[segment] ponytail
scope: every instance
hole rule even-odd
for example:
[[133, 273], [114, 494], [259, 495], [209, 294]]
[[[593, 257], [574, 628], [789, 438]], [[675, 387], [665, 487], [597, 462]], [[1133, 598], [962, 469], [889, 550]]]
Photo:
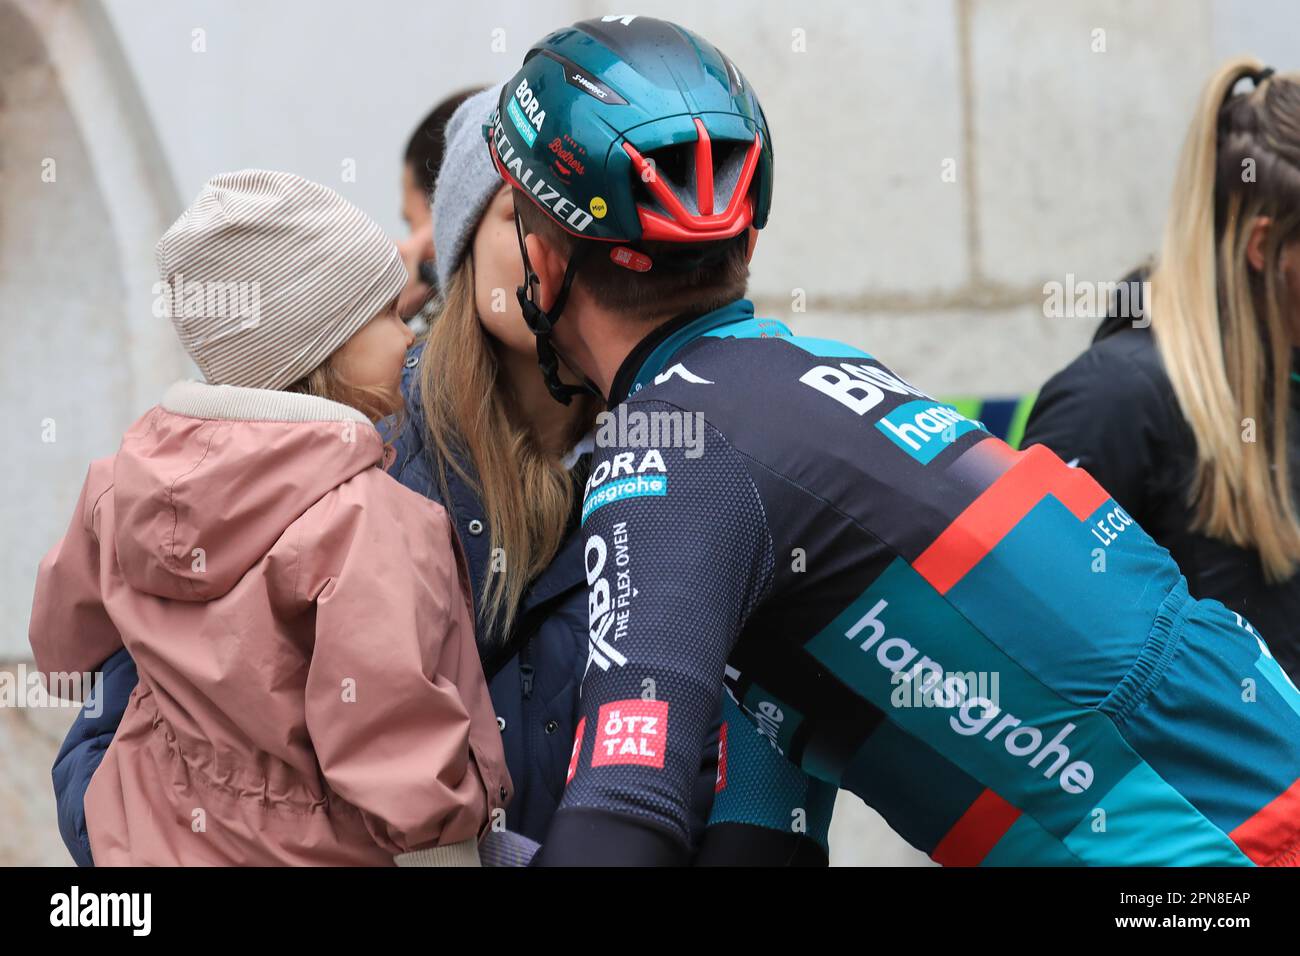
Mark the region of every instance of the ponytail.
[[[1180, 156], [1159, 259], [1152, 276], [1151, 327], [1179, 404], [1196, 440], [1197, 462], [1191, 493], [1195, 527], [1210, 535], [1259, 552], [1266, 577], [1275, 582], [1291, 577], [1300, 562], [1300, 528], [1290, 486], [1287, 440], [1291, 354], [1290, 307], [1279, 261], [1282, 247], [1300, 233], [1300, 133], [1286, 112], [1300, 105], [1300, 83], [1289, 77], [1274, 77], [1255, 59], [1243, 57], [1224, 63], [1205, 86]], [[1246, 253], [1257, 220], [1270, 219], [1263, 275], [1252, 274]], [[1247, 94], [1233, 94], [1238, 82], [1250, 76], [1259, 84]]]

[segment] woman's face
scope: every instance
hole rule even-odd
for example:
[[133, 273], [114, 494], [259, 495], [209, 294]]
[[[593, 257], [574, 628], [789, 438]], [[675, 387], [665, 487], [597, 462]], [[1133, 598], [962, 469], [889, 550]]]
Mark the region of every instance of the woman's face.
[[524, 272], [514, 223], [512, 195], [509, 185], [503, 185], [491, 201], [475, 233], [472, 248], [475, 283], [475, 301], [480, 321], [489, 334], [508, 350], [532, 354], [536, 347], [534, 337], [524, 321], [516, 295], [516, 288], [522, 284]]

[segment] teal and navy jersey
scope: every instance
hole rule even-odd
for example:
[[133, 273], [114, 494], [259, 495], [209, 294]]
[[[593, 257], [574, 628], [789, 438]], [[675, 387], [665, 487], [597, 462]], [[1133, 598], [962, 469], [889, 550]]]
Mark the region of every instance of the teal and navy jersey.
[[[945, 864], [1206, 865], [1294, 862], [1300, 851], [1300, 697], [1250, 626], [1215, 602], [1194, 601], [1171, 558], [1082, 470], [1070, 468], [1041, 445], [1019, 453], [859, 350], [834, 341], [796, 337], [780, 322], [754, 318], [751, 302], [741, 300], [703, 316], [674, 320], [653, 333], [627, 358], [614, 383], [582, 509], [591, 634], [567, 789], [538, 862], [680, 862], [686, 858], [690, 786], [720, 695], [728, 693], [760, 734], [805, 776], [860, 795], [908, 841]], [[756, 773], [730, 779], [731, 806], [745, 806], [761, 826], [765, 783]]]

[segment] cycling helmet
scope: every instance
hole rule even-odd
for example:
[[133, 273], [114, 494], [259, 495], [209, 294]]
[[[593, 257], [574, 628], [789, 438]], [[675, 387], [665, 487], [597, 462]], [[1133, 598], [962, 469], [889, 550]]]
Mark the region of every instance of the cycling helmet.
[[[527, 275], [519, 297], [527, 321], [538, 338], [539, 357], [555, 397], [590, 390], [559, 385], [549, 335], [562, 310], [576, 268], [596, 243], [604, 243], [614, 264], [637, 271], [698, 265], [699, 251], [767, 224], [773, 180], [773, 148], [765, 117], [753, 89], [731, 60], [701, 37], [673, 23], [645, 16], [604, 16], [554, 31], [530, 48], [521, 68], [503, 88], [499, 103], [484, 126], [484, 136], [497, 171], [565, 231], [580, 240], [570, 261], [561, 292], [548, 315], [532, 302], [534, 281], [516, 216]], [[652, 259], [643, 244], [649, 240], [683, 245], [679, 252]]]

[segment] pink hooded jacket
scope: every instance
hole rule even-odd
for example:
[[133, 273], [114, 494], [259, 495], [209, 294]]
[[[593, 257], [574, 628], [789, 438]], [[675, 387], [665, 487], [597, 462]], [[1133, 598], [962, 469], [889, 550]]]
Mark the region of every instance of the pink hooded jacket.
[[437, 847], [419, 858], [444, 865], [477, 862], [476, 843], [512, 790], [476, 646], [465, 569], [443, 508], [403, 487], [382, 470], [383, 444], [373, 424], [353, 408], [307, 395], [183, 382], [130, 428], [116, 456], [92, 463], [70, 529], [40, 565], [29, 636], [41, 672], [90, 672], [125, 644], [141, 676], [117, 733], [85, 795], [88, 836], [97, 865], [391, 864], [396, 854]]

